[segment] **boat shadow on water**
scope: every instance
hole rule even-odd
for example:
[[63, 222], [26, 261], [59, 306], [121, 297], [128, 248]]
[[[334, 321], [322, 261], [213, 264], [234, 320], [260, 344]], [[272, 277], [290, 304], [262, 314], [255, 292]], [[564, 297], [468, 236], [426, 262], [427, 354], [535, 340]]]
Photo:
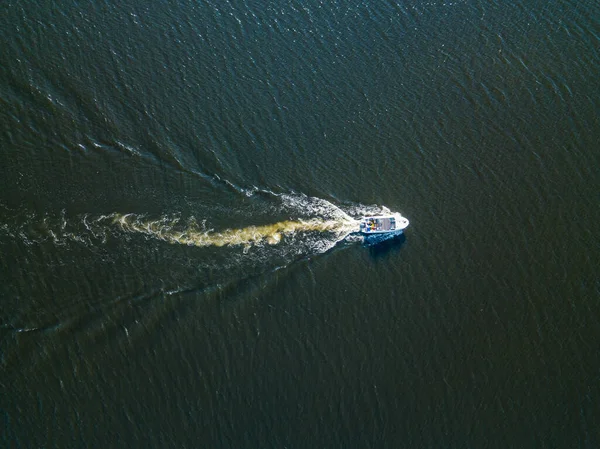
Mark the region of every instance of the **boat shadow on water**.
[[404, 244], [406, 240], [405, 233], [399, 234], [368, 235], [364, 237], [363, 246], [369, 248], [369, 254], [374, 258], [380, 258], [392, 253], [398, 252]]

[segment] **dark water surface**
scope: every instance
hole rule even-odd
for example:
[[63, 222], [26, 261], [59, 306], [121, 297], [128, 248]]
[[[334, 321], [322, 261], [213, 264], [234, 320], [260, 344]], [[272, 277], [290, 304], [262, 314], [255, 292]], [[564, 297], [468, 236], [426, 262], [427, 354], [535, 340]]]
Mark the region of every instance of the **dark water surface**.
[[[120, 2], [98, 1], [26, 2], [7, 0], [0, 11], [0, 447], [418, 448], [598, 448], [600, 444], [600, 4], [596, 0], [436, 1], [226, 1]], [[369, 246], [349, 235], [356, 217], [387, 210], [400, 212], [412, 221], [404, 237]]]

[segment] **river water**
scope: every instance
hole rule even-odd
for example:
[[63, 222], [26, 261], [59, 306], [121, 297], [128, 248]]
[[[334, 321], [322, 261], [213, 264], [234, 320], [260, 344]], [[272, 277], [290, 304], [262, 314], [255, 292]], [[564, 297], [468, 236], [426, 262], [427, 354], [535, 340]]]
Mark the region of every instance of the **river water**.
[[[600, 444], [600, 6], [596, 0], [437, 1], [183, 0], [150, 3], [71, 0], [28, 3], [6, 0], [0, 16], [0, 418], [0, 444], [5, 447], [418, 448], [597, 448]], [[359, 216], [393, 211], [406, 216], [411, 223], [404, 236], [373, 243], [352, 234]]]

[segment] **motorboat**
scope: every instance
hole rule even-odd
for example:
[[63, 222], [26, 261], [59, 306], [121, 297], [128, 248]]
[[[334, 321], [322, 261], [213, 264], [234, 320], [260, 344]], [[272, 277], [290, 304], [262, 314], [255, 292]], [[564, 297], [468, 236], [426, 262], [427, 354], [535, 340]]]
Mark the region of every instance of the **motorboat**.
[[364, 235], [385, 234], [393, 233], [396, 234], [401, 234], [405, 228], [409, 225], [409, 220], [399, 214], [391, 214], [393, 215], [371, 216], [362, 217], [359, 221], [359, 232]]

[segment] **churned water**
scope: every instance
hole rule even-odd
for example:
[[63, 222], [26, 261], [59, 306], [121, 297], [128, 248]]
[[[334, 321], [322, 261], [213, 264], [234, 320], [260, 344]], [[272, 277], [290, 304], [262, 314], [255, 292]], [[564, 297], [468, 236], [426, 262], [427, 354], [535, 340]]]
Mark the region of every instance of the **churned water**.
[[[592, 0], [444, 1], [181, 1], [152, 3], [73, 0], [29, 3], [7, 0], [0, 16], [0, 387], [1, 445], [8, 447], [267, 447], [596, 448], [600, 443], [600, 146], [600, 3]], [[367, 242], [353, 233], [361, 216], [399, 212], [412, 222], [402, 237]]]

